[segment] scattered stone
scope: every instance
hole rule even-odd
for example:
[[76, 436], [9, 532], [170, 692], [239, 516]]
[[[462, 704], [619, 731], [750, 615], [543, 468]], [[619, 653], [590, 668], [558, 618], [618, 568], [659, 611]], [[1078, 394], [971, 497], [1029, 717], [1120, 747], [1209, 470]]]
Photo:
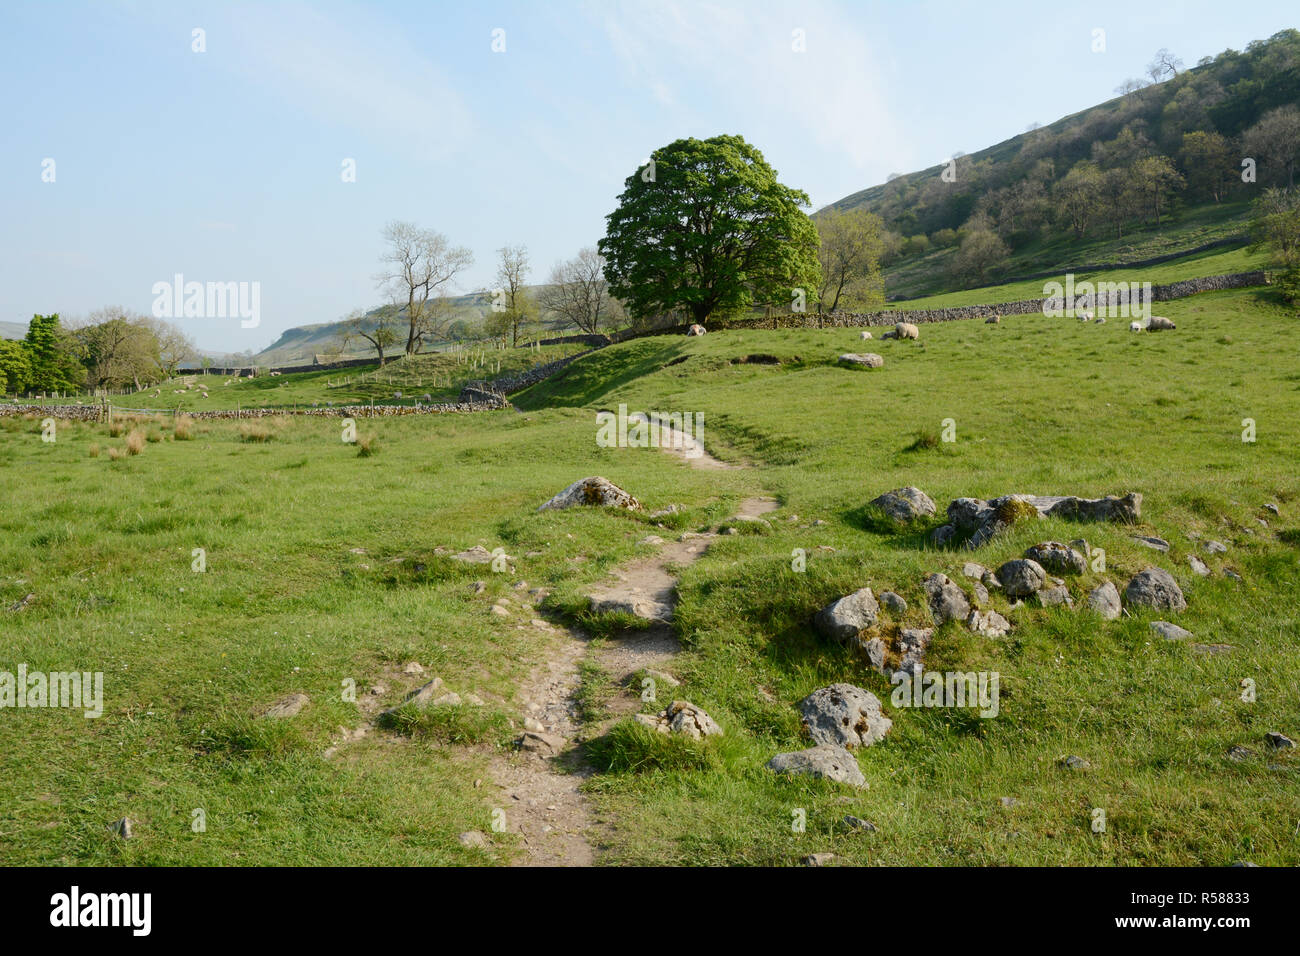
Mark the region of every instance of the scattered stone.
[[1227, 549], [1226, 545], [1216, 540], [1209, 540], [1204, 543], [1204, 547], [1207, 553], [1214, 554], [1221, 553], [1225, 553]]
[[711, 736], [723, 736], [723, 730], [705, 711], [690, 702], [674, 700], [663, 712], [656, 715], [640, 714], [635, 715], [636, 721], [660, 733], [679, 733], [695, 739]]
[[1272, 502], [1268, 502], [1263, 505], [1263, 508], [1278, 516], [1280, 513], [1278, 505]]
[[664, 544], [664, 539], [659, 536], [651, 534], [646, 536], [639, 541], [639, 544], [644, 545], [658, 546]]
[[1027, 597], [1042, 589], [1046, 583], [1046, 573], [1042, 566], [1033, 560], [1025, 558], [1008, 561], [998, 568], [996, 574], [1006, 594], [1010, 597]]
[[1000, 803], [1003, 807], [1010, 808], [1016, 806], [1018, 802], [1017, 798], [1009, 796], [1000, 797]]
[[475, 594], [482, 594], [486, 589], [486, 585], [484, 581], [481, 580], [473, 582], [472, 589]]
[[1109, 581], [1105, 581], [1090, 592], [1087, 598], [1087, 606], [1107, 620], [1117, 619], [1121, 614], [1121, 601], [1119, 593], [1115, 585]]
[[1090, 762], [1083, 758], [1076, 755], [1070, 755], [1062, 759], [1061, 764], [1069, 769], [1078, 770], [1089, 769], [1091, 766]]
[[460, 695], [454, 692], [449, 692], [431, 701], [429, 707], [448, 706], [459, 706], [463, 703]]
[[777, 754], [765, 766], [776, 773], [802, 775], [844, 783], [860, 788], [865, 787], [866, 781], [855, 758], [847, 749], [831, 744], [825, 744], [800, 751]]
[[405, 696], [402, 702], [396, 706], [384, 712], [385, 715], [390, 715], [405, 705], [410, 704], [421, 710], [433, 705], [442, 696], [439, 692], [443, 690], [444, 684], [440, 677], [436, 677]]
[[1037, 544], [1025, 551], [1024, 558], [1036, 561], [1043, 569], [1060, 574], [1082, 574], [1086, 568], [1086, 561], [1084, 555], [1067, 545], [1054, 541], [1048, 541]]
[[981, 580], [990, 571], [982, 565], [972, 562], [964, 562], [962, 569], [962, 575], [967, 578]]
[[949, 524], [937, 529], [932, 538], [938, 544], [946, 543], [959, 534], [968, 536], [967, 547], [974, 548], [981, 546], [1020, 520], [1035, 517], [1060, 517], [1080, 521], [1105, 521], [1121, 523], [1136, 523], [1140, 518], [1142, 494], [1130, 493], [1122, 497], [1109, 496], [1097, 499], [1084, 499], [1072, 496], [1057, 496], [1007, 495], [987, 501], [973, 498], [959, 498], [950, 503], [948, 510]]
[[877, 832], [876, 825], [862, 818], [852, 815], [846, 815], [842, 821], [843, 825], [852, 832]]
[[1062, 606], [1073, 607], [1073, 600], [1066, 587], [1062, 585], [1056, 585], [1050, 588], [1045, 588], [1037, 592], [1036, 596], [1041, 606], [1045, 607]]
[[654, 623], [666, 623], [671, 620], [673, 613], [671, 604], [657, 601], [642, 593], [628, 593], [617, 592], [607, 595], [589, 595], [591, 613], [596, 614], [618, 613], [630, 615]]
[[1233, 579], [1239, 581], [1243, 580], [1242, 576], [1236, 571], [1230, 568], [1225, 568], [1223, 572], [1225, 576]]
[[892, 613], [900, 617], [908, 611], [908, 605], [905, 599], [900, 595], [891, 591], [885, 591], [880, 594], [879, 599], [879, 603], [884, 605]]
[[643, 672], [644, 676], [649, 677], [657, 683], [665, 686], [674, 688], [680, 686], [680, 681], [670, 673], [661, 670], [651, 669], [645, 669]]
[[[494, 560], [494, 553], [479, 544], [451, 556], [450, 559], [472, 564], [488, 564]], [[504, 556], [507, 561], [513, 560], [508, 556]]]
[[884, 511], [888, 516], [896, 521], [905, 522], [924, 516], [930, 516], [936, 514], [936, 507], [932, 499], [917, 487], [907, 486], [883, 494], [872, 500], [870, 504]]
[[840, 355], [838, 359], [839, 363], [854, 365], [862, 367], [875, 368], [883, 367], [884, 362], [883, 357], [874, 353], [846, 353]]
[[488, 845], [488, 841], [485, 835], [478, 831], [466, 831], [458, 835], [458, 840], [463, 846], [471, 848], [487, 849]]
[[309, 701], [308, 695], [301, 693], [292, 693], [281, 698], [269, 706], [260, 716], [275, 719], [288, 718], [294, 716], [304, 708]]
[[820, 633], [842, 644], [848, 644], [857, 638], [860, 632], [873, 626], [878, 618], [879, 606], [870, 588], [862, 588], [831, 603], [815, 615], [814, 625]]
[[934, 632], [934, 628], [902, 628], [897, 641], [900, 655], [900, 661], [899, 670], [914, 675], [921, 673], [923, 660]]
[[1140, 572], [1129, 582], [1124, 593], [1125, 603], [1165, 610], [1182, 611], [1187, 608], [1187, 603], [1181, 590], [1171, 575], [1161, 568], [1149, 567]]
[[1215, 655], [1229, 653], [1233, 650], [1233, 646], [1226, 644], [1213, 644], [1193, 643], [1190, 646], [1193, 651], [1200, 654], [1211, 655]]
[[1295, 744], [1293, 740], [1278, 732], [1266, 732], [1264, 739], [1266, 743], [1273, 749], [1283, 749], [1294, 748]]
[[892, 726], [892, 721], [883, 715], [879, 699], [870, 692], [846, 683], [839, 683], [818, 689], [800, 702], [797, 707], [802, 715], [804, 732], [818, 745], [837, 745], [846, 749], [870, 746], [885, 736]]
[[20, 600], [9, 606], [8, 611], [13, 612], [18, 612], [25, 608], [35, 597], [35, 593], [28, 593]]
[[123, 817], [108, 825], [110, 830], [117, 836], [123, 839], [132, 839], [134, 835], [134, 821], [128, 817]]
[[531, 716], [526, 716], [523, 721], [524, 730], [539, 733], [545, 733], [546, 727], [539, 721]]
[[510, 612], [505, 606], [498, 604], [494, 604], [490, 610], [491, 613], [499, 617], [510, 617]]
[[1188, 554], [1188, 560], [1189, 564], [1194, 573], [1200, 576], [1209, 576], [1211, 572], [1210, 568], [1197, 556], [1193, 554]]
[[1230, 864], [1230, 868], [1258, 868], [1260, 864], [1248, 861], [1242, 861], [1238, 860]]
[[1003, 590], [1002, 585], [993, 571], [989, 570], [985, 570], [980, 580], [985, 587], [991, 590]]
[[1253, 752], [1247, 748], [1237, 745], [1232, 745], [1227, 749], [1226, 758], [1236, 762], [1241, 762], [1246, 760], [1253, 756]]
[[1148, 536], [1133, 536], [1133, 540], [1151, 549], [1166, 553], [1170, 550], [1170, 546], [1169, 542], [1158, 537]]
[[934, 621], [939, 626], [950, 620], [966, 620], [971, 610], [969, 601], [964, 592], [945, 575], [938, 572], [927, 577], [923, 585]]
[[527, 731], [517, 743], [518, 749], [543, 756], [555, 755], [561, 751], [566, 741], [563, 737], [553, 734]]
[[966, 624], [969, 630], [982, 636], [999, 637], [1006, 635], [1011, 629], [1010, 621], [995, 611], [991, 610], [982, 612], [973, 610], [967, 620]]
[[1150, 623], [1150, 628], [1166, 640], [1172, 641], [1191, 639], [1194, 635], [1190, 632], [1174, 624], [1164, 621], [1155, 621]]
[[640, 503], [628, 493], [603, 477], [593, 476], [575, 482], [539, 507], [538, 511], [552, 509], [564, 509], [575, 506], [609, 506], [640, 510]]
[[827, 865], [836, 858], [836, 854], [826, 852], [816, 853], [805, 856], [802, 860], [803, 865], [811, 867], [819, 867]]
[[678, 513], [682, 510], [681, 506], [677, 504], [671, 504], [667, 506], [650, 513], [649, 518], [654, 519], [663, 518]]
[[418, 675], [424, 673], [424, 668], [417, 662], [411, 661], [406, 663], [403, 669], [403, 673], [407, 675]]
[[977, 604], [981, 607], [985, 606], [991, 601], [988, 589], [981, 582], [977, 581], [972, 584], [972, 590]]

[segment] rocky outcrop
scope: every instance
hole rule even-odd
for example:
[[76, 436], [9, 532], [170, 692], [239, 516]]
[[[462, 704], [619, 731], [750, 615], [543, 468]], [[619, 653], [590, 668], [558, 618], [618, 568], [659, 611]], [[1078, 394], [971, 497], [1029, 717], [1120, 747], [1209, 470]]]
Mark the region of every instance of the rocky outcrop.
[[1017, 559], [1006, 562], [997, 569], [997, 577], [1008, 597], [1015, 598], [1029, 597], [1046, 586], [1047, 578], [1045, 570], [1035, 561], [1028, 559]]
[[722, 736], [723, 729], [703, 710], [690, 702], [674, 700], [664, 711], [655, 715], [637, 714], [634, 719], [639, 723], [659, 733], [680, 733], [695, 740], [710, 736]]
[[1098, 521], [1134, 523], [1140, 519], [1142, 497], [1141, 493], [1130, 493], [1121, 497], [1109, 496], [1097, 499], [1086, 499], [1073, 496], [1039, 496], [1016, 494], [1002, 496], [991, 500], [963, 497], [950, 502], [947, 512], [949, 523], [936, 530], [931, 539], [937, 545], [949, 545], [963, 540], [968, 548], [980, 547], [1020, 521], [1051, 517], [1080, 521]]
[[1054, 541], [1038, 543], [1025, 551], [1024, 558], [1034, 561], [1048, 571], [1058, 574], [1082, 574], [1086, 568], [1085, 556], [1068, 545]]
[[842, 644], [849, 644], [855, 640], [861, 631], [871, 628], [878, 620], [879, 606], [870, 588], [862, 588], [831, 603], [815, 615], [814, 624], [817, 630], [825, 636]]
[[935, 623], [940, 626], [950, 620], [965, 621], [971, 612], [969, 600], [964, 591], [943, 574], [935, 573], [926, 578], [923, 585], [927, 598], [928, 605]]
[[563, 509], [576, 506], [605, 506], [640, 509], [641, 505], [635, 498], [603, 477], [593, 476], [575, 482], [540, 506], [537, 511], [553, 509]]
[[883, 367], [884, 361], [883, 357], [874, 353], [846, 353], [839, 355], [838, 360], [841, 364], [851, 365], [860, 367], [875, 368]]
[[879, 509], [895, 521], [906, 522], [921, 517], [934, 515], [937, 511], [933, 500], [920, 489], [913, 486], [907, 486], [879, 495], [868, 504]]
[[1125, 589], [1124, 598], [1127, 604], [1154, 608], [1163, 610], [1184, 611], [1188, 605], [1179, 586], [1170, 574], [1162, 569], [1150, 567], [1135, 575]]

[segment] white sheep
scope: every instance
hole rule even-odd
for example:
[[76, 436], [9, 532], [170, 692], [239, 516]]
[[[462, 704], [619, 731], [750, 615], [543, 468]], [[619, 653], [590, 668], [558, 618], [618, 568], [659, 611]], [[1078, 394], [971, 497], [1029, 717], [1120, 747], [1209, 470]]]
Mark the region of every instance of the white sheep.
[[1177, 329], [1175, 323], [1166, 317], [1154, 316], [1148, 320], [1147, 327], [1150, 331], [1171, 330]]
[[1143, 330], [1143, 323], [1140, 321], [1132, 321], [1130, 324], [1130, 331], [1139, 332]]
[[864, 330], [860, 334], [860, 340], [872, 340], [872, 332]]
[[701, 324], [691, 324], [686, 333], [687, 336], [697, 336], [706, 334], [707, 330]]
[[899, 321], [896, 325], [897, 338], [902, 339], [919, 339], [919, 328], [914, 324]]

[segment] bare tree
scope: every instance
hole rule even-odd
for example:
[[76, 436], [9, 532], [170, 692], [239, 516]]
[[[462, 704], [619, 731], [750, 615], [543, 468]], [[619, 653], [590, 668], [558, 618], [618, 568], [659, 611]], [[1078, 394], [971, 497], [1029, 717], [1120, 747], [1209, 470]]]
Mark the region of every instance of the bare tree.
[[565, 324], [574, 326], [586, 333], [596, 333], [603, 319], [609, 315], [611, 303], [608, 292], [608, 284], [603, 275], [605, 260], [594, 247], [581, 249], [575, 258], [558, 264], [552, 269], [548, 285], [541, 290], [539, 297], [541, 307], [559, 317]]
[[1135, 78], [1128, 78], [1113, 91], [1121, 96], [1126, 96], [1142, 89], [1149, 85], [1145, 81]]
[[473, 254], [467, 247], [452, 247], [446, 237], [436, 231], [421, 229], [411, 222], [391, 221], [382, 232], [389, 247], [380, 259], [387, 267], [373, 278], [386, 290], [393, 305], [404, 309], [408, 325], [405, 350], [408, 355], [415, 353], [425, 339], [437, 334], [441, 322], [447, 319], [447, 310], [440, 307], [456, 275], [473, 264]]
[[517, 346], [520, 328], [529, 320], [533, 312], [525, 288], [525, 279], [531, 270], [527, 248], [522, 244], [514, 246], [506, 246], [498, 249], [499, 261], [497, 276], [497, 287], [494, 291], [493, 313], [497, 313], [497, 322], [510, 333], [512, 346]]
[[197, 357], [197, 349], [193, 341], [177, 326], [164, 320], [141, 316], [136, 322], [150, 331], [156, 340], [157, 350], [157, 363], [165, 378], [170, 378], [176, 375], [181, 364]]
[[401, 341], [396, 308], [391, 305], [368, 313], [356, 309], [346, 317], [341, 336], [341, 351], [346, 351], [355, 339], [362, 339], [376, 350], [380, 366], [385, 365], [385, 350]]
[[1165, 79], [1172, 78], [1177, 75], [1179, 69], [1183, 67], [1183, 62], [1164, 48], [1161, 48], [1147, 67], [1146, 72], [1153, 83], [1158, 83]]

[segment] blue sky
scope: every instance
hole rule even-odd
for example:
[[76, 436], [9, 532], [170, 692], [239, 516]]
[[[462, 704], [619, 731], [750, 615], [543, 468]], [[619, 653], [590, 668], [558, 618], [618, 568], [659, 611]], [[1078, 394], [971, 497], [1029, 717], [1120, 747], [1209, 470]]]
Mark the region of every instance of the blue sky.
[[[623, 181], [653, 149], [680, 137], [738, 133], [760, 148], [786, 183], [807, 190], [817, 208], [898, 172], [934, 165], [959, 150], [971, 152], [1108, 98], [1165, 46], [1188, 63], [1300, 24], [1293, 3], [1029, 2], [952, 3], [718, 2], [347, 3], [3, 2], [0, 19], [0, 321], [25, 322], [36, 312], [78, 317], [110, 303], [149, 313], [153, 284], [181, 272], [187, 280], [260, 282], [261, 325], [243, 330], [237, 318], [181, 321], [203, 349], [260, 350], [288, 327], [332, 320], [381, 300], [374, 283], [386, 220], [410, 219], [472, 249], [477, 261], [458, 291], [490, 286], [500, 245], [526, 243], [540, 282], [555, 262], [598, 240]], [[356, 160], [356, 182], [341, 181], [343, 160]], [[194, 28], [205, 31], [206, 52], [192, 51]], [[1096, 28], [1105, 30], [1106, 52], [1091, 51]], [[55, 182], [41, 181], [45, 159], [55, 160]], [[496, 29], [504, 30], [505, 52], [491, 50]], [[794, 51], [794, 30], [803, 30], [805, 51]]]

